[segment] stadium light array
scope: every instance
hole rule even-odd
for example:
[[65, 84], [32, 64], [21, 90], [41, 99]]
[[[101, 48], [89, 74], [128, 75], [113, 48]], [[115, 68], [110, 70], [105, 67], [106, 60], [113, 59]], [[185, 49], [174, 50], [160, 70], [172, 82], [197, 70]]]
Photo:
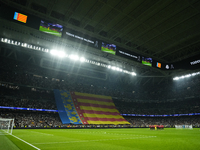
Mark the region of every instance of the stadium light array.
[[113, 70], [116, 70], [116, 67], [114, 66], [113, 65], [111, 69]]
[[174, 77], [173, 80], [177, 80], [191, 77], [191, 76], [195, 76], [200, 74], [200, 72], [195, 72], [197, 73], [188, 74], [178, 77]]
[[71, 54], [66, 54], [64, 50], [62, 51], [52, 49], [51, 52], [49, 49], [42, 47], [26, 43], [21, 42], [14, 40], [13, 40], [6, 38], [1, 38], [1, 42], [8, 44], [12, 44], [13, 45], [22, 47], [43, 52], [49, 53], [54, 56], [56, 56], [62, 58], [66, 57], [72, 59], [70, 60], [78, 61], [82, 63], [85, 62], [85, 63], [89, 63], [93, 65], [104, 67], [115, 71], [121, 72], [134, 76], [136, 76], [136, 73], [135, 72], [131, 72], [126, 70], [124, 70], [115, 66], [108, 65], [103, 63], [91, 60], [85, 59], [82, 55], [82, 57], [77, 56], [79, 55]]
[[50, 53], [50, 54], [55, 55], [61, 58], [66, 57], [66, 55], [64, 51], [51, 50]]
[[1, 42], [4, 43], [5, 43], [17, 46], [24, 47], [30, 49], [37, 50], [38, 51], [47, 52], [48, 54], [49, 50], [49, 49], [42, 47], [30, 44], [21, 42], [18, 41], [5, 38], [1, 38]]
[[70, 56], [69, 54], [69, 58], [72, 60], [76, 61], [80, 60], [78, 55], [71, 54]]

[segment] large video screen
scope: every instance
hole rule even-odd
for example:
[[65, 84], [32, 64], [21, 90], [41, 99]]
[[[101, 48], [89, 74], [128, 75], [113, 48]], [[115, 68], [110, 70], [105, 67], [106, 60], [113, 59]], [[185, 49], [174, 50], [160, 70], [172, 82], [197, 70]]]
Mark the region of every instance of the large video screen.
[[104, 42], [102, 42], [101, 50], [108, 53], [115, 55], [116, 53], [116, 45], [112, 44], [108, 44]]
[[142, 57], [142, 64], [149, 66], [152, 66], [152, 58], [150, 58]]
[[39, 30], [46, 33], [54, 35], [60, 37], [62, 36], [63, 26], [59, 24], [47, 22], [48, 21], [41, 20], [40, 25], [40, 26]]

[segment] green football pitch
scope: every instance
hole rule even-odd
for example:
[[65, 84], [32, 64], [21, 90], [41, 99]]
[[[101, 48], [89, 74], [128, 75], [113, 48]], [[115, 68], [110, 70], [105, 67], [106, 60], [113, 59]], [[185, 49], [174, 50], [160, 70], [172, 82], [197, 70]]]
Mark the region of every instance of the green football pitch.
[[46, 28], [45, 28], [41, 26], [40, 26], [39, 30], [44, 32], [50, 34], [60, 37], [62, 36], [62, 33], [57, 32], [57, 31]]
[[168, 128], [160, 131], [150, 130], [147, 128], [128, 128], [126, 129], [17, 129], [13, 130], [13, 135], [0, 135], [0, 149], [3, 150], [19, 150], [17, 149], [26, 150], [38, 149], [45, 150], [200, 150], [200, 129], [196, 128], [191, 130], [187, 129], [182, 130], [180, 129]]

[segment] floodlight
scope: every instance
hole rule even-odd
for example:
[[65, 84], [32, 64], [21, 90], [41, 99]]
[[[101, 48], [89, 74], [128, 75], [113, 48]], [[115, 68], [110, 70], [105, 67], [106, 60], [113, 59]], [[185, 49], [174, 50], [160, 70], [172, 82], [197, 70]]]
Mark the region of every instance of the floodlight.
[[184, 77], [190, 77], [192, 75], [189, 74]]
[[65, 57], [66, 55], [64, 51], [51, 50], [50, 53], [55, 56], [61, 57]]
[[23, 46], [26, 47], [27, 45], [27, 43], [24, 43]]
[[59, 57], [65, 57], [66, 55], [64, 51], [57, 51], [57, 54], [55, 54]]
[[85, 62], [85, 58], [83, 57], [81, 57], [80, 60], [81, 62]]
[[116, 70], [119, 71], [120, 71], [120, 68], [116, 67]]
[[107, 66], [110, 70], [111, 66], [110, 65]]
[[172, 79], [174, 80], [179, 80], [179, 77], [175, 77], [175, 78]]
[[[51, 49], [50, 54], [55, 55], [57, 54], [57, 51], [56, 50], [52, 50]], [[34, 47], [35, 49], [35, 46]]]
[[136, 73], [134, 72], [131, 73], [133, 74], [131, 75], [136, 76]]
[[197, 73], [192, 73], [192, 76], [195, 76], [196, 74]]
[[111, 69], [116, 70], [116, 67], [114, 66], [112, 66]]
[[75, 55], [72, 54], [68, 57], [72, 60], [76, 60], [74, 61], [79, 60], [79, 57], [76, 55]]

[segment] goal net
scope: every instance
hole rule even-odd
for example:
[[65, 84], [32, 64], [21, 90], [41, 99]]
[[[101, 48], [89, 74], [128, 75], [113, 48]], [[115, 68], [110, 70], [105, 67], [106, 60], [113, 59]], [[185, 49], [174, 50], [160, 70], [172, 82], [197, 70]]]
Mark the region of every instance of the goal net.
[[193, 129], [193, 126], [191, 125], [175, 125], [175, 128], [178, 129]]
[[0, 133], [2, 134], [9, 133], [7, 134], [12, 134], [12, 132], [14, 124], [14, 119], [12, 119], [0, 118], [0, 125], [1, 131], [0, 129], [1, 132]]

